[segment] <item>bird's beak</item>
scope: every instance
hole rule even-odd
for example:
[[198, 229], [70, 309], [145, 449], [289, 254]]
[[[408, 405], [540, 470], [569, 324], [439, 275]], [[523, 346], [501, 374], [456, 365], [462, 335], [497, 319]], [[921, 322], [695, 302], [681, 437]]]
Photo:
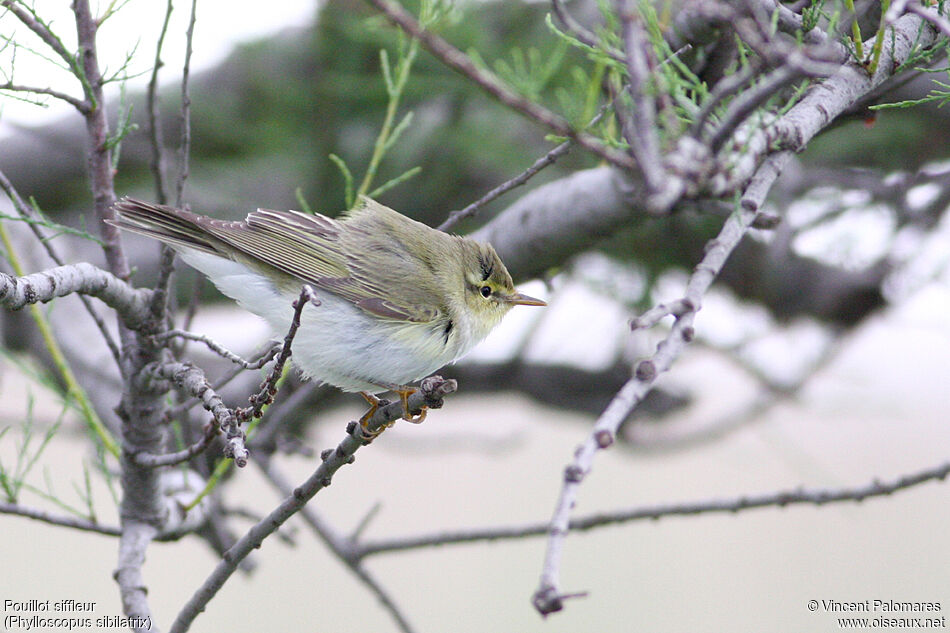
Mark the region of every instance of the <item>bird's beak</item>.
[[506, 296], [504, 300], [509, 303], [515, 305], [540, 306], [547, 306], [546, 302], [521, 293], [514, 293], [516, 294]]

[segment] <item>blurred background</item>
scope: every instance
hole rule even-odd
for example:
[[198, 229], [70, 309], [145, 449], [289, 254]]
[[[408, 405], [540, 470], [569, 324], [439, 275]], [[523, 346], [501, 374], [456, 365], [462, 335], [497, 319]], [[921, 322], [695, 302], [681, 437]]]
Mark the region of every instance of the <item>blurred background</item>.
[[[948, 461], [947, 395], [950, 389], [948, 180], [948, 109], [928, 106], [870, 114], [864, 103], [813, 142], [776, 184], [769, 209], [784, 219], [778, 229], [756, 233], [736, 252], [697, 318], [697, 341], [623, 428], [617, 447], [598, 456], [574, 514], [760, 494], [803, 487], [837, 489], [891, 479]], [[950, 610], [947, 488], [931, 482], [893, 496], [821, 507], [799, 506], [631, 523], [569, 536], [562, 572], [563, 590], [590, 592], [543, 622], [531, 606], [545, 545], [541, 538], [379, 555], [368, 563], [420, 631], [836, 630], [835, 614], [807, 610], [808, 599], [937, 601]], [[642, 220], [521, 289], [551, 302], [545, 311], [515, 311], [480, 349], [444, 374], [458, 377], [462, 389], [420, 427], [397, 423], [312, 502], [341, 531], [352, 529], [379, 502], [367, 538], [547, 521], [554, 506], [564, 467], [637, 358], [650, 355], [666, 327], [631, 333], [626, 323], [645, 308], [680, 296], [686, 277], [723, 220], [714, 214], [684, 213]], [[185, 196], [194, 211], [238, 219], [255, 207], [299, 208], [301, 196], [314, 209], [332, 215], [345, 208], [345, 183], [331, 153], [362, 174], [388, 103], [378, 55], [381, 44], [395, 56], [400, 41], [362, 1], [287, 2], [252, 13], [220, 0], [199, 3], [193, 65], [190, 173]], [[399, 110], [415, 113], [411, 124], [381, 167], [380, 183], [420, 166], [422, 172], [386, 193], [381, 202], [432, 225], [519, 172], [554, 146], [536, 129], [421, 52]], [[395, 631], [387, 613], [302, 525], [292, 519], [283, 540], [270, 539], [255, 557], [256, 569], [229, 582], [191, 629]], [[57, 421], [62, 425], [32, 469], [24, 503], [57, 509], [49, 496], [83, 506], [86, 470], [98, 520], [117, 524], [112, 497], [73, 413], [64, 408], [37, 347], [35, 329], [25, 315], [2, 313], [4, 352], [0, 384], [0, 460], [10, 469], [32, 428], [34, 448]], [[0, 598], [96, 601], [98, 617], [122, 613], [114, 582], [116, 541], [0, 514]], [[2, 99], [0, 169], [54, 220], [75, 227], [90, 219], [82, 121], [75, 113]], [[548, 3], [485, 2], [465, 6], [441, 31], [461, 50], [474, 49], [495, 68], [515, 68], [533, 55], [553, 68], [538, 97], [555, 103], [583, 71], [581, 54], [558, 43], [545, 26]], [[118, 194], [155, 199], [142, 97], [165, 7], [132, 0], [100, 31], [101, 54], [115, 72], [133, 50], [124, 97], [115, 89], [111, 104], [126, 103], [139, 127], [123, 140], [118, 168]], [[311, 473], [318, 452], [340, 442], [345, 422], [360, 415], [361, 399], [291, 381], [283, 397], [298, 396], [303, 412], [278, 433], [282, 467], [294, 483]], [[144, 571], [154, 612], [165, 626], [215, 565], [220, 542], [206, 536], [153, 545]], [[269, 335], [264, 325], [225, 302], [182, 265], [176, 286], [182, 311], [199, 292], [203, 302], [192, 326], [240, 354], [252, 354]], [[91, 327], [71, 303], [58, 300], [49, 313], [73, 364], [102, 412], [116, 404], [105, 350], [90, 349]], [[173, 172], [180, 129], [178, 85], [188, 8], [182, 4], [173, 13], [163, 57], [162, 122]], [[280, 499], [252, 466], [232, 476], [221, 499], [232, 534], [239, 534]], [[530, 189], [598, 163], [575, 150], [529, 183]], [[159, 250], [153, 244], [131, 241], [138, 285], [151, 283]], [[933, 75], [915, 72], [912, 79], [875, 98], [894, 101], [926, 95]], [[103, 263], [98, 245], [66, 236], [57, 239], [74, 259]], [[49, 77], [49, 63], [22, 54], [15, 60], [17, 76]], [[493, 203], [459, 232], [473, 229], [522, 195], [517, 191]], [[239, 403], [261, 378], [250, 371], [227, 394]], [[49, 266], [34, 245], [19, 249], [33, 271]], [[195, 347], [189, 349], [209, 371], [225, 371], [219, 361]], [[594, 4], [575, 2], [575, 15], [596, 15]], [[54, 21], [68, 26], [70, 9], [63, 3]], [[14, 33], [10, 15], [0, 15], [2, 33]]]

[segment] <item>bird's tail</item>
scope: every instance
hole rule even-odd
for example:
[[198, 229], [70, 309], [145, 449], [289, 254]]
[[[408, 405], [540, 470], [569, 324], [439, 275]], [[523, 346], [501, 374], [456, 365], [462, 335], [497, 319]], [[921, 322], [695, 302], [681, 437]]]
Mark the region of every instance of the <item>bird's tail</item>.
[[157, 239], [172, 246], [185, 247], [213, 254], [221, 255], [215, 245], [218, 241], [203, 228], [200, 220], [204, 217], [188, 211], [158, 204], [154, 204], [128, 197], [124, 197], [114, 204], [113, 208], [118, 214], [114, 220], [106, 220], [107, 223], [125, 230]]

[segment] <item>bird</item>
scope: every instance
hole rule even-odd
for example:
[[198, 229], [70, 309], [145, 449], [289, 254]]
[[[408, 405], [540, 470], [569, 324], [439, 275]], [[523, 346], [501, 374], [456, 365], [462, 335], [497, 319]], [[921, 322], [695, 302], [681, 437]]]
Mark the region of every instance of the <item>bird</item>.
[[421, 423], [427, 411], [414, 418], [409, 411], [408, 396], [417, 389], [410, 385], [462, 357], [481, 341], [515, 305], [545, 306], [546, 302], [518, 292], [504, 264], [492, 245], [443, 232], [405, 216], [363, 195], [354, 207], [338, 219], [315, 213], [256, 209], [240, 221], [222, 220], [182, 209], [125, 197], [114, 203], [115, 218], [106, 221], [119, 228], [156, 239], [172, 247], [183, 261], [208, 277], [219, 290], [247, 310], [263, 318], [278, 333], [287, 332], [294, 314], [293, 304], [306, 284], [311, 288], [313, 308], [304, 309], [293, 346], [292, 361], [304, 377], [318, 380], [348, 392], [360, 392], [371, 408], [360, 420], [363, 428], [381, 403], [377, 395], [391, 390], [401, 399], [404, 419]]

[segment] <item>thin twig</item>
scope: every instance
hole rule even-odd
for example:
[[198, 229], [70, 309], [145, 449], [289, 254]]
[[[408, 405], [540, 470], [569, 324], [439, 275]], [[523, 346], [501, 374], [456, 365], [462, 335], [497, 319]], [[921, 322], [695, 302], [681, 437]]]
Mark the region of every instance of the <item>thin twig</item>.
[[[112, 207], [116, 199], [114, 187], [114, 175], [111, 156], [109, 128], [104, 105], [103, 82], [100, 70], [96, 45], [97, 25], [92, 16], [88, 0], [73, 0], [73, 9], [75, 16], [81, 66], [81, 74], [87, 86], [88, 98], [94, 105], [85, 117], [88, 140], [88, 168], [95, 208], [103, 243], [103, 249], [109, 270], [120, 279], [129, 280], [131, 272], [117, 227], [104, 221], [115, 219], [115, 212]], [[132, 337], [123, 332], [122, 336], [127, 341]]]
[[[245, 370], [240, 364], [236, 364], [233, 368], [215, 381], [212, 385], [212, 389], [219, 393], [224, 387]], [[246, 361], [249, 363], [248, 369], [253, 368], [264, 358], [268, 356], [271, 360], [281, 348], [280, 343], [273, 342], [266, 350], [251, 357], [255, 360]], [[170, 418], [174, 419], [184, 414], [198, 404], [200, 401], [190, 398], [187, 401], [169, 409], [168, 414]], [[262, 362], [261, 367], [267, 363]]]
[[[247, 461], [247, 451], [243, 444], [244, 435], [234, 413], [211, 387], [201, 369], [190, 363], [168, 362], [154, 364], [144, 369], [148, 377], [171, 381], [186, 391], [189, 395], [200, 400], [204, 408], [212, 414], [216, 427], [224, 431], [228, 441], [225, 451], [226, 456], [234, 458], [236, 465], [243, 467]], [[138, 452], [130, 455], [136, 464], [148, 468], [175, 463], [182, 460], [163, 455]]]
[[65, 102], [73, 106], [82, 114], [86, 114], [90, 108], [88, 101], [78, 99], [68, 94], [49, 88], [27, 86], [15, 84], [8, 82], [0, 85], [0, 90], [19, 92], [25, 92], [46, 95]]
[[176, 194], [175, 207], [182, 207], [184, 200], [184, 189], [186, 180], [189, 176], [191, 135], [190, 116], [191, 99], [190, 94], [190, 69], [193, 50], [193, 38], [196, 19], [196, 10], [197, 0], [192, 0], [189, 24], [186, 33], [186, 44], [185, 59], [183, 67], [181, 91], [181, 136], [179, 152], [180, 156], [180, 165], [179, 172], [176, 182]]
[[161, 57], [164, 40], [167, 32], [173, 8], [173, 0], [168, 0], [163, 23], [159, 33], [151, 74], [146, 93], [149, 138], [151, 149], [150, 167], [153, 174], [157, 203], [162, 204], [167, 204], [167, 197], [164, 168], [165, 158], [163, 133], [160, 114], [158, 88], [158, 77], [160, 68], [164, 65]]
[[[511, 190], [522, 185], [532, 178], [545, 168], [551, 165], [562, 156], [568, 153], [573, 143], [569, 140], [560, 144], [537, 160], [520, 174], [497, 186], [477, 200], [461, 210], [450, 213], [446, 220], [436, 228], [441, 231], [447, 232], [461, 221], [473, 215], [483, 206]], [[596, 125], [613, 104], [614, 100], [601, 107], [599, 112], [588, 122], [588, 127]]]
[[49, 524], [112, 536], [118, 536], [121, 532], [120, 527], [103, 525], [83, 518], [52, 514], [43, 510], [25, 507], [14, 503], [0, 502], [0, 514], [7, 514], [21, 516]]
[[492, 189], [480, 198], [458, 211], [453, 211], [444, 222], [436, 228], [441, 231], [449, 231], [461, 221], [475, 214], [480, 208], [511, 190], [522, 185], [546, 167], [552, 164], [559, 158], [568, 153], [572, 145], [572, 141], [565, 141], [537, 160], [522, 173]]
[[778, 91], [802, 76], [785, 65], [772, 71], [764, 77], [762, 81], [750, 89], [744, 91], [732, 101], [713, 132], [709, 136], [708, 145], [715, 153], [730, 139], [737, 128], [746, 120], [748, 116], [764, 103], [775, 96]]
[[706, 127], [707, 121], [717, 107], [721, 104], [724, 99], [738, 95], [743, 88], [754, 79], [759, 70], [761, 70], [760, 64], [753, 60], [748, 66], [744, 67], [737, 72], [726, 76], [716, 84], [691, 124], [689, 130], [689, 134], [698, 139]]
[[75, 72], [82, 72], [77, 65], [76, 59], [65, 47], [62, 42], [50, 29], [48, 25], [38, 18], [36, 14], [16, 0], [0, 0], [0, 5], [11, 11], [18, 19], [32, 31], [58, 55]]
[[181, 450], [174, 453], [166, 453], [158, 455], [147, 453], [136, 453], [132, 457], [137, 464], [146, 468], [156, 468], [164, 466], [172, 466], [189, 460], [204, 451], [216, 436], [219, 428], [218, 424], [209, 423], [205, 425], [204, 433], [198, 441]]
[[605, 43], [599, 41], [596, 35], [576, 20], [567, 10], [564, 6], [562, 0], [552, 0], [552, 7], [557, 18], [571, 33], [577, 40], [594, 50], [602, 50], [608, 55], [615, 60], [622, 63], [624, 59], [621, 53], [606, 46]]
[[319, 307], [319, 302], [313, 290], [308, 284], [304, 284], [300, 294], [293, 304], [294, 314], [274, 365], [265, 380], [261, 385], [260, 391], [249, 398], [250, 407], [236, 410], [235, 414], [238, 421], [244, 421], [261, 417], [264, 405], [272, 403], [277, 390], [277, 384], [283, 375], [284, 366], [292, 353], [292, 344], [300, 324], [302, 312], [305, 305], [311, 304]]
[[667, 304], [660, 304], [646, 311], [630, 321], [630, 326], [631, 330], [644, 329], [652, 327], [665, 317], [670, 316], [678, 318], [684, 314], [695, 309], [687, 299], [683, 298], [671, 302]]
[[274, 344], [257, 360], [249, 361], [232, 352], [223, 346], [207, 336], [177, 329], [173, 329], [151, 337], [158, 342], [163, 342], [175, 337], [203, 343], [213, 352], [244, 369], [253, 370], [260, 369], [274, 358], [281, 349], [280, 344]]
[[942, 32], [945, 36], [950, 37], [950, 21], [946, 18], [924, 7], [918, 2], [910, 2], [906, 7], [907, 11], [915, 14], [927, 20]]
[[[149, 142], [151, 148], [150, 167], [153, 174], [156, 197], [159, 204], [167, 204], [167, 190], [165, 180], [165, 157], [164, 140], [159, 106], [158, 83], [159, 70], [164, 64], [161, 58], [162, 49], [173, 9], [173, 0], [168, 0], [162, 26], [159, 33], [152, 70], [146, 93], [146, 104], [148, 120]], [[164, 243], [160, 247], [160, 261], [159, 272], [155, 287], [155, 294], [152, 305], [152, 311], [157, 321], [164, 316], [169, 297], [169, 288], [174, 270], [174, 250]]]
[[[171, 465], [186, 461], [206, 448], [219, 429], [224, 432], [226, 440], [224, 454], [239, 467], [246, 466], [249, 453], [245, 444], [245, 435], [240, 427], [241, 423], [255, 417], [259, 417], [264, 406], [273, 400], [277, 382], [283, 374], [283, 368], [291, 353], [291, 346], [300, 323], [301, 312], [305, 304], [313, 300], [313, 291], [305, 285], [300, 296], [294, 303], [294, 316], [277, 360], [259, 393], [249, 398], [252, 407], [231, 410], [208, 382], [202, 370], [189, 363], [163, 363], [154, 365], [147, 370], [152, 376], [172, 381], [202, 403], [203, 407], [213, 415], [213, 423], [206, 428], [203, 436], [198, 442], [176, 453], [164, 454], [136, 453], [131, 456], [139, 466], [149, 468]], [[174, 330], [158, 337], [163, 338], [178, 336], [203, 341], [215, 351], [243, 363], [247, 363], [206, 337]]]

